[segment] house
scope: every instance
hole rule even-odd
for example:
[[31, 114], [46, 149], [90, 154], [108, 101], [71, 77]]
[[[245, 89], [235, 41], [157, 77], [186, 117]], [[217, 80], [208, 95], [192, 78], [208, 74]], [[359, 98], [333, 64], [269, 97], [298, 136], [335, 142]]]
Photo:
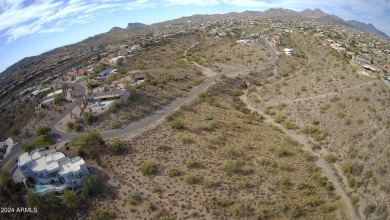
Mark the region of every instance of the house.
[[334, 43], [329, 45], [339, 53], [343, 53], [346, 52], [346, 48], [342, 47], [341, 46], [341, 45], [337, 43]]
[[134, 76], [134, 80], [136, 83], [141, 80], [145, 80], [147, 77], [147, 75], [145, 74], [139, 74]]
[[64, 90], [62, 89], [58, 90], [57, 90], [48, 94], [43, 98], [42, 102], [39, 103], [38, 106], [40, 108], [47, 106], [51, 106], [51, 105], [55, 104], [55, 99], [59, 94], [63, 94], [64, 92]]
[[96, 78], [99, 80], [104, 80], [110, 76], [115, 74], [117, 73], [117, 69], [107, 68], [109, 69], [106, 69], [98, 74], [97, 74]]
[[237, 40], [237, 43], [240, 44], [249, 44], [254, 42], [254, 40], [252, 39], [240, 39], [242, 40]]
[[71, 70], [72, 72], [77, 71], [83, 68], [83, 64], [78, 64], [80, 65], [77, 65], [71, 68]]
[[137, 51], [142, 49], [141, 45], [139, 44], [135, 44], [137, 45], [133, 45], [130, 49], [130, 50]]
[[123, 60], [125, 57], [126, 56], [118, 56], [116, 57], [115, 57], [109, 60], [110, 63], [112, 64], [116, 64], [117, 61], [121, 59]]
[[324, 46], [332, 44], [335, 42], [331, 39], [326, 39], [323, 41], [323, 45], [326, 45]]
[[374, 74], [378, 69], [374, 66], [366, 64], [364, 65], [363, 66], [363, 72], [372, 76], [374, 75]]
[[289, 56], [295, 55], [294, 54], [294, 50], [291, 48], [285, 48], [284, 51], [285, 54]]
[[276, 45], [276, 44], [280, 44], [281, 42], [281, 37], [278, 35], [274, 35], [276, 36], [271, 37], [271, 42]]
[[45, 188], [38, 188], [37, 193], [43, 193], [53, 191], [61, 192], [66, 189], [80, 187], [83, 177], [90, 175], [87, 165], [81, 157], [75, 157], [71, 159], [67, 158], [62, 152], [55, 152], [50, 154], [44, 155], [41, 154], [40, 149], [36, 149], [30, 152], [26, 152], [19, 155], [18, 162], [18, 166], [22, 173], [25, 180], [29, 179], [33, 179], [36, 185], [45, 185]]
[[92, 95], [88, 96], [85, 97], [86, 101], [92, 103], [102, 101], [119, 99], [123, 97], [127, 91], [126, 90], [114, 89], [110, 91], [105, 91], [100, 93], [96, 93]]

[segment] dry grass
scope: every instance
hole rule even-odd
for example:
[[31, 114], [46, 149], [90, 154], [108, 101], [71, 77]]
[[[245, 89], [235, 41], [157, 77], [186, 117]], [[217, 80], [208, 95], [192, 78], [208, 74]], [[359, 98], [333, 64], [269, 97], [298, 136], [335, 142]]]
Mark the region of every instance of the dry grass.
[[[340, 170], [341, 165], [348, 162], [365, 164], [361, 174], [352, 177], [344, 173], [343, 182], [357, 192], [360, 196], [364, 195], [365, 199], [359, 201], [362, 209], [372, 204], [381, 204], [390, 206], [388, 198], [390, 191], [388, 187], [389, 181], [389, 172], [379, 172], [385, 165], [390, 153], [387, 146], [389, 141], [390, 112], [386, 110], [390, 108], [389, 100], [390, 96], [389, 89], [381, 80], [357, 74], [354, 67], [319, 43], [321, 40], [313, 37], [296, 34], [292, 38], [297, 42], [305, 42], [300, 46], [310, 62], [302, 69], [298, 69], [287, 77], [277, 79], [270, 77], [262, 80], [263, 84], [251, 90], [250, 100], [258, 104], [261, 109], [267, 109], [267, 113], [284, 116], [300, 127], [308, 126], [315, 127], [326, 133], [324, 137], [315, 136], [314, 133], [310, 135], [313, 141], [317, 141], [319, 147], [333, 153], [336, 158], [335, 167]], [[277, 62], [287, 62], [291, 59], [282, 56]]]
[[[333, 219], [337, 217], [338, 201], [333, 191], [318, 185], [312, 174], [318, 170], [313, 163], [306, 159], [299, 146], [284, 134], [261, 121], [260, 117], [251, 114], [238, 102], [236, 97], [230, 95], [243, 83], [239, 80], [227, 80], [220, 82], [211, 88], [204, 98], [198, 98], [188, 104], [187, 108], [179, 110], [174, 116], [184, 122], [185, 128], [179, 130], [172, 128], [170, 122], [166, 122], [127, 142], [133, 153], [121, 156], [107, 157], [102, 162], [106, 172], [111, 174], [111, 183], [117, 186], [118, 193], [115, 199], [107, 198], [99, 202], [99, 206], [116, 211], [119, 218], [156, 218], [160, 216], [167, 215], [174, 219], [191, 218], [215, 219], [226, 215], [238, 219], [247, 217], [252, 218], [264, 217], [279, 218], [298, 217], [304, 219], [318, 216], [323, 219]], [[138, 168], [148, 160], [157, 166], [157, 173], [153, 176], [144, 176]], [[142, 196], [142, 202], [133, 203], [129, 192], [135, 192]], [[199, 123], [208, 123], [214, 121], [213, 129], [204, 129]], [[214, 98], [214, 103], [207, 102], [207, 98]], [[183, 138], [192, 141], [183, 143]]]

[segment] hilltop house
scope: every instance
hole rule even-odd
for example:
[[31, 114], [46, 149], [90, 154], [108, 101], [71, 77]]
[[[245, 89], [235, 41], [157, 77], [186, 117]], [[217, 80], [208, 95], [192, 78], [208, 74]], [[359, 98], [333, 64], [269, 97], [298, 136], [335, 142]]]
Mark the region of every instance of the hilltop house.
[[96, 78], [99, 80], [104, 80], [110, 76], [115, 74], [117, 73], [117, 69], [108, 68], [106, 69], [98, 74], [97, 74]]
[[81, 157], [75, 157], [71, 159], [67, 158], [62, 152], [55, 152], [51, 154], [43, 155], [40, 153], [39, 148], [30, 152], [26, 152], [19, 155], [18, 161], [18, 165], [25, 179], [32, 178], [37, 185], [46, 185], [45, 189], [53, 191], [61, 192], [66, 189], [79, 187], [84, 176], [90, 175], [87, 165]]
[[85, 97], [86, 101], [90, 103], [98, 102], [103, 101], [119, 99], [123, 97], [127, 91], [126, 90], [114, 89], [110, 91], [105, 91], [100, 93], [96, 93], [92, 95], [88, 96]]

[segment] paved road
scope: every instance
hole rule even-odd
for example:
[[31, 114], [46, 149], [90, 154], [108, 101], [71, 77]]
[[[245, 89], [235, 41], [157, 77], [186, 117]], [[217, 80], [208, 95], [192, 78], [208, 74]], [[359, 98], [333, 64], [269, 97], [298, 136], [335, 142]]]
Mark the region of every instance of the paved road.
[[[201, 84], [197, 87], [193, 89], [186, 95], [177, 99], [173, 102], [166, 106], [162, 109], [157, 111], [155, 114], [140, 121], [133, 123], [126, 127], [118, 129], [101, 132], [101, 136], [104, 138], [111, 138], [121, 136], [133, 132], [137, 131], [151, 125], [159, 120], [163, 118], [170, 112], [208, 88], [212, 84], [222, 75], [228, 75], [237, 72], [236, 68], [218, 74], [206, 80]], [[58, 122], [72, 111], [77, 105], [77, 104], [82, 98], [85, 93], [85, 86], [75, 83], [63, 82], [63, 83], [76, 88], [78, 91], [77, 97], [69, 107], [68, 109], [63, 112], [58, 116], [48, 125], [52, 130], [52, 134], [62, 141], [71, 139], [78, 134], [75, 133], [69, 133], [56, 129], [55, 126]], [[23, 150], [19, 147], [17, 147], [5, 158], [0, 162], [0, 168], [3, 169], [8, 170], [12, 167], [15, 162], [17, 157]], [[276, 52], [268, 42], [265, 43], [267, 47], [271, 53], [271, 58], [261, 65], [266, 65], [274, 63], [278, 58]]]

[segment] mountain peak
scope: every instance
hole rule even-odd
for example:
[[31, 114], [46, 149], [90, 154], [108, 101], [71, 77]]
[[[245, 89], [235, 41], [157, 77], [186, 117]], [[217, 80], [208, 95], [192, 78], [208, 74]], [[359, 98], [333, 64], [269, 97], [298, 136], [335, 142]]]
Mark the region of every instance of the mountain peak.
[[309, 9], [306, 9], [298, 13], [302, 16], [308, 18], [314, 18], [316, 19], [321, 18], [329, 15], [327, 14], [321, 10], [317, 8], [313, 10]]
[[127, 28], [125, 29], [138, 28], [145, 26], [145, 24], [141, 23], [128, 23]]
[[390, 39], [390, 37], [388, 35], [381, 31], [377, 29], [374, 25], [370, 23], [366, 24], [365, 23], [354, 20], [350, 20], [346, 22], [348, 23], [356, 28], [381, 36], [387, 39]]

